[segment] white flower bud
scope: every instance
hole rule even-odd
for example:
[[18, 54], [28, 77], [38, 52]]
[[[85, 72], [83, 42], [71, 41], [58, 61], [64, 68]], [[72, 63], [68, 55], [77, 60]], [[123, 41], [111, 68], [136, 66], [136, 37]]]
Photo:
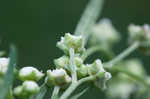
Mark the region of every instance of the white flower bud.
[[38, 92], [40, 88], [36, 82], [32, 81], [25, 81], [22, 86], [23, 88], [23, 92], [26, 92], [30, 94], [34, 94]]
[[[66, 70], [69, 70], [69, 66], [68, 68], [69, 64], [69, 57], [67, 56], [63, 56], [59, 58], [54, 60], [54, 62], [57, 68], [62, 68]], [[81, 67], [81, 66], [83, 63], [83, 61], [80, 57], [76, 56], [75, 58], [74, 56], [74, 61], [77, 67]]]
[[100, 59], [97, 59], [93, 64], [89, 65], [89, 70], [88, 71], [89, 75], [93, 75], [99, 72], [105, 72], [105, 71], [103, 67], [102, 63]]
[[80, 78], [84, 77], [88, 75], [88, 66], [82, 65], [81, 67], [77, 68], [77, 74], [79, 78]]
[[24, 67], [19, 71], [19, 75], [18, 73], [20, 80], [24, 81], [29, 80], [37, 81], [41, 79], [44, 75], [44, 74], [35, 68], [33, 67]]
[[47, 84], [50, 85], [63, 85], [69, 82], [70, 82], [71, 78], [69, 77], [64, 69], [60, 68], [61, 69], [52, 70], [48, 70], [47, 73]]
[[79, 57], [75, 57], [74, 60], [77, 67], [81, 67], [83, 63], [83, 60]]
[[9, 58], [0, 58], [0, 75], [4, 75], [7, 71], [9, 62]]
[[54, 60], [54, 62], [57, 68], [61, 68], [66, 69], [69, 63], [69, 57], [67, 56], [63, 56], [59, 58]]
[[70, 48], [74, 48], [75, 52], [76, 53], [80, 53], [84, 51], [85, 50], [84, 47], [83, 37], [81, 36], [76, 36], [69, 34], [71, 33], [66, 33], [64, 37], [61, 37], [61, 42], [60, 40], [57, 44], [57, 47], [61, 49], [62, 50], [67, 54], [69, 53]]
[[22, 96], [23, 92], [23, 87], [21, 86], [17, 86], [16, 89], [15, 87], [13, 92], [15, 96], [20, 96], [18, 97]]

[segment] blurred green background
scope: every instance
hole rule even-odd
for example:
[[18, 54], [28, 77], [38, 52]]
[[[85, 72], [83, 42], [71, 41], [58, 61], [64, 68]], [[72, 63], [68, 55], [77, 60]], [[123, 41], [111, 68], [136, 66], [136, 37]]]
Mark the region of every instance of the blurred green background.
[[[1, 0], [0, 3], [0, 40], [1, 38], [0, 46], [0, 50], [8, 50], [10, 43], [14, 43], [17, 46], [19, 54], [19, 67], [23, 66], [30, 65], [36, 66], [37, 68], [45, 70], [53, 66], [53, 59], [58, 57], [62, 55], [62, 52], [56, 47], [56, 43], [64, 33], [69, 32], [73, 33], [76, 25], [88, 1], [89, 0], [32, 0]], [[102, 13], [101, 18], [107, 17], [111, 19], [115, 27], [119, 30], [122, 35], [122, 40], [120, 44], [119, 44], [114, 52], [119, 53], [123, 48], [127, 47], [126, 41], [127, 37], [127, 26], [131, 23], [139, 24], [150, 23], [150, 14], [149, 12], [150, 8], [149, 3], [150, 5], [150, 0], [105, 0], [105, 4]], [[98, 90], [94, 88], [89, 91], [82, 98], [91, 99], [91, 98], [96, 99], [102, 95]], [[142, 56], [139, 54], [137, 55], [136, 52], [131, 56], [136, 56], [140, 56], [139, 58], [143, 60], [144, 65], [148, 73], [150, 73], [149, 61], [149, 56]]]

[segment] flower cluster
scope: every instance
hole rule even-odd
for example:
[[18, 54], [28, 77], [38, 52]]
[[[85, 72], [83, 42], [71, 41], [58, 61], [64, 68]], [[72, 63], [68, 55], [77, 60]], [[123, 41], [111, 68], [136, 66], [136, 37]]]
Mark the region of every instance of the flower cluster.
[[37, 69], [32, 66], [26, 66], [28, 67], [24, 67], [18, 71], [18, 79], [24, 82], [23, 83], [23, 84], [18, 86], [15, 88], [14, 89], [14, 94], [18, 97], [22, 97], [27, 98], [34, 94], [36, 94], [39, 90], [40, 88], [36, 82], [37, 81], [41, 79], [44, 75], [44, 74]]
[[[84, 62], [81, 56], [84, 52], [85, 51], [86, 51], [84, 47], [84, 41], [82, 36], [75, 36], [68, 33], [63, 37], [60, 39], [62, 40], [57, 43], [57, 47], [64, 51], [65, 55], [64, 55], [61, 57], [54, 60], [54, 64], [56, 65], [56, 69], [54, 70], [48, 70], [47, 73], [46, 81], [49, 86], [54, 85], [59, 86], [63, 86], [72, 82], [72, 71], [76, 72], [77, 78], [77, 80], [81, 79], [85, 77], [92, 76], [97, 74], [99, 73], [104, 75], [100, 75], [94, 80], [96, 87], [99, 83], [99, 85], [104, 85], [100, 83], [104, 83], [111, 78], [111, 74], [105, 71], [103, 67], [102, 63], [100, 59], [95, 60], [92, 64], [84, 64]], [[73, 51], [70, 50], [72, 49]], [[100, 81], [102, 82], [99, 82]]]

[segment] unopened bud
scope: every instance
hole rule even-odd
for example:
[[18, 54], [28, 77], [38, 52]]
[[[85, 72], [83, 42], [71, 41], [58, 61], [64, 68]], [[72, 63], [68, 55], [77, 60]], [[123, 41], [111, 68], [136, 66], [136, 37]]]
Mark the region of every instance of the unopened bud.
[[61, 68], [66, 69], [69, 63], [69, 57], [67, 56], [63, 56], [59, 58], [54, 60], [54, 62], [57, 68]]
[[21, 86], [16, 86], [18, 87], [14, 88], [14, 92], [13, 90], [15, 96], [17, 96], [21, 97], [23, 93], [23, 87]]
[[69, 34], [71, 33], [66, 33], [64, 37], [61, 37], [61, 42], [60, 40], [57, 44], [57, 47], [61, 49], [62, 50], [67, 54], [69, 53], [70, 48], [73, 48], [75, 51], [75, 53], [81, 53], [85, 50], [84, 47], [83, 37], [81, 36], [76, 36]]
[[88, 75], [88, 66], [82, 65], [81, 67], [77, 68], [77, 74], [79, 78], [80, 78], [84, 77]]
[[52, 70], [48, 70], [47, 73], [47, 84], [50, 85], [63, 85], [70, 82], [71, 80], [71, 79], [67, 74], [65, 70], [61, 68], [61, 69]]
[[23, 91], [29, 93], [30, 94], [34, 94], [38, 92], [40, 88], [39, 87], [37, 83], [33, 81], [25, 81], [22, 86], [23, 86]]
[[20, 80], [24, 81], [29, 80], [37, 81], [41, 79], [44, 75], [44, 74], [35, 68], [33, 67], [23, 67], [19, 72], [18, 77], [19, 75]]
[[[54, 62], [57, 68], [61, 68], [69, 70], [68, 68], [69, 64], [69, 57], [67, 56], [63, 56], [59, 58], [54, 60]], [[74, 56], [74, 61], [76, 66], [79, 67], [83, 64], [83, 61], [80, 57], [76, 56], [75, 58]]]
[[102, 63], [100, 59], [99, 59], [95, 60], [95, 62], [93, 64], [89, 65], [89, 70], [88, 71], [89, 75], [93, 75], [99, 72], [105, 72], [104, 68], [103, 67]]

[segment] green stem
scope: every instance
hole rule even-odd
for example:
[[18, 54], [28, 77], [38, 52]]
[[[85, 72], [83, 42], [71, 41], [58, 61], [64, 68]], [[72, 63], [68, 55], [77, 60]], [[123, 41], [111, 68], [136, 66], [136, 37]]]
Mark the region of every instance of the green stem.
[[91, 29], [96, 22], [96, 21], [98, 18], [98, 17], [100, 14], [103, 6], [104, 0], [91, 0], [88, 4], [82, 15], [81, 19], [80, 19], [78, 24], [76, 28], [74, 33], [76, 34], [74, 35], [79, 35], [83, 34], [85, 37], [85, 42], [86, 42], [88, 38], [91, 31]]
[[100, 51], [104, 53], [109, 59], [113, 59], [111, 58], [115, 55], [110, 51], [109, 51], [104, 48], [100, 46], [93, 46], [90, 48], [86, 50], [88, 51], [85, 51], [81, 57], [84, 61], [88, 56], [89, 56], [98, 51]]
[[43, 98], [46, 93], [48, 89], [47, 85], [45, 84], [47, 83], [43, 83], [40, 88], [40, 91], [36, 94], [35, 99], [43, 99]]
[[92, 80], [97, 79], [95, 78], [99, 76], [102, 77], [104, 76], [104, 73], [100, 73], [100, 72], [92, 76], [86, 77], [81, 79], [76, 82], [72, 82], [72, 83], [69, 87], [63, 94], [59, 99], [67, 99], [76, 88], [83, 83], [89, 81], [94, 81]]
[[122, 60], [126, 57], [132, 52], [136, 50], [140, 45], [141, 44], [137, 41], [135, 42], [129, 47], [120, 54], [115, 58], [109, 62], [108, 63], [104, 63], [105, 66], [107, 67], [111, 67], [115, 65], [117, 63]]
[[74, 59], [75, 53], [73, 48], [71, 48], [69, 52], [70, 56], [70, 68], [71, 70], [72, 82], [76, 82], [77, 80], [77, 75], [76, 68], [76, 64], [74, 63]]
[[67, 99], [70, 95], [77, 87], [79, 85], [78, 82], [73, 82], [69, 87], [63, 94], [60, 98], [61, 99]]
[[59, 92], [60, 88], [59, 86], [55, 86], [52, 94], [51, 99], [57, 99], [58, 97]]

